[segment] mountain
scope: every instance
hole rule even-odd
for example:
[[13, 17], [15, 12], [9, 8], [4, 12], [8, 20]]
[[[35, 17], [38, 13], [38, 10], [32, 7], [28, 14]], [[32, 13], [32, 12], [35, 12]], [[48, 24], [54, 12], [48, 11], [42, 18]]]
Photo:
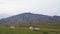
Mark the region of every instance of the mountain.
[[23, 23], [21, 24], [26, 23], [31, 23], [29, 24], [34, 23], [60, 23], [60, 16], [50, 16], [39, 14], [27, 13], [23, 13], [18, 15], [17, 15], [6, 18], [0, 20], [0, 24], [19, 24]]

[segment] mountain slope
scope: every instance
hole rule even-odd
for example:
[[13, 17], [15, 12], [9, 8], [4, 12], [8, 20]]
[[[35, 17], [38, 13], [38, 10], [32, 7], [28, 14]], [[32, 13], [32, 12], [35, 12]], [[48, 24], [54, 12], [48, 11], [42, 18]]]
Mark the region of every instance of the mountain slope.
[[15, 24], [28, 23], [59, 23], [60, 21], [60, 16], [50, 16], [38, 14], [28, 13], [24, 13], [17, 15], [13, 16], [3, 19], [0, 20], [0, 24]]

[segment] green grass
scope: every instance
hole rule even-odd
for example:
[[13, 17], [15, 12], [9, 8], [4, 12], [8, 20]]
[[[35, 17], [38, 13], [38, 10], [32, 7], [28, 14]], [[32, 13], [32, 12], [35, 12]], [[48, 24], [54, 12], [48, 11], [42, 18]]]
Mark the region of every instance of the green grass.
[[[14, 29], [12, 29], [8, 26], [0, 26], [0, 34], [60, 34], [60, 26], [56, 26], [46, 25], [38, 25], [38, 27], [42, 30], [39, 31], [29, 30], [28, 27], [24, 27], [26, 26], [22, 27], [18, 26]], [[36, 24], [35, 27], [37, 27]]]

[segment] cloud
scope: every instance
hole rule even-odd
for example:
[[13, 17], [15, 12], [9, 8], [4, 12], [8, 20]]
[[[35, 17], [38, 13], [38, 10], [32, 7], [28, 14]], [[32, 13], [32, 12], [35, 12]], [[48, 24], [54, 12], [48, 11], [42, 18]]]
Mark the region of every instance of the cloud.
[[42, 14], [51, 15], [60, 15], [60, 1], [59, 3], [60, 0], [0, 0], [0, 15], [2, 13], [3, 14], [4, 13], [14, 15], [25, 12], [30, 12]]
[[0, 2], [0, 4], [4, 4], [6, 3]]

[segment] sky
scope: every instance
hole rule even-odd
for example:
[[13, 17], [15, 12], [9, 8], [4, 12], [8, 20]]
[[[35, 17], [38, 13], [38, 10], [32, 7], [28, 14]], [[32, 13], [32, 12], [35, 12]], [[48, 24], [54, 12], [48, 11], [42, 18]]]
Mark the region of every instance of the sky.
[[0, 16], [1, 18], [4, 17], [15, 15], [23, 13], [28, 12], [39, 14], [50, 15], [51, 16], [56, 15], [60, 16], [60, 0], [0, 0]]

